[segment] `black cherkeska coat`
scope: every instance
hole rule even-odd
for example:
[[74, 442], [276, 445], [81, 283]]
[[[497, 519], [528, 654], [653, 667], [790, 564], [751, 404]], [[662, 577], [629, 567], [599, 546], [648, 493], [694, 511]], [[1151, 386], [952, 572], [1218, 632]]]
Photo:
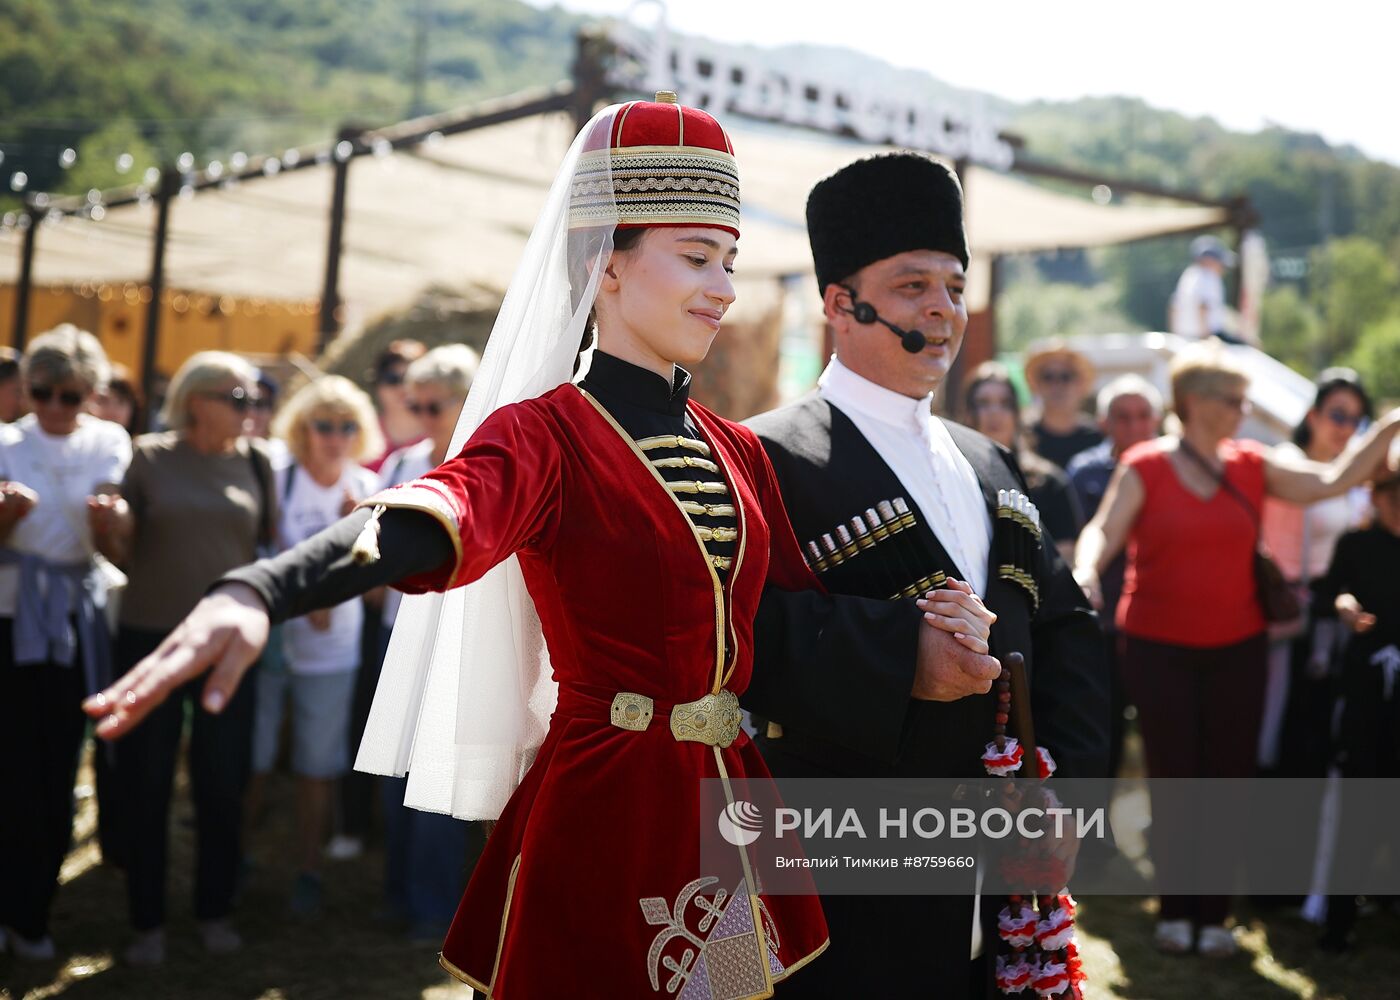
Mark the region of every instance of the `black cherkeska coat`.
[[[990, 693], [945, 704], [911, 699], [920, 611], [908, 597], [897, 627], [866, 638], [889, 653], [882, 657], [840, 655], [843, 644], [853, 650], [864, 641], [859, 634], [816, 636], [807, 623], [801, 601], [820, 601], [811, 595], [764, 601], [755, 626], [756, 656], [753, 680], [743, 702], [757, 717], [780, 724], [758, 741], [775, 776], [982, 777], [981, 753], [993, 734], [995, 696]], [[1108, 742], [1108, 684], [1097, 620], [1052, 543], [1016, 550], [1015, 540], [996, 535], [984, 600], [997, 615], [990, 642], [993, 656], [1018, 651], [1026, 656], [1037, 742], [1052, 751], [1062, 776], [1099, 777], [1106, 773]], [[980, 978], [969, 990], [975, 996], [991, 994], [990, 963], [969, 964], [974, 891], [970, 875], [967, 896], [825, 896], [823, 901], [831, 931], [831, 945], [809, 974], [784, 985], [784, 997], [951, 997], [963, 995], [972, 973]], [[798, 542], [819, 538], [882, 500], [910, 497], [907, 489], [846, 415], [814, 392], [789, 405], [749, 420], [772, 461]], [[911, 500], [918, 545], [880, 544], [822, 576], [832, 593], [889, 598], [917, 552], [919, 577], [937, 572], [965, 579]], [[950, 422], [947, 430], [975, 472], [991, 512], [1001, 491], [1027, 489], [1012, 453], [978, 433]], [[996, 954], [995, 918], [1001, 899], [983, 899], [984, 955]], [[1037, 601], [1028, 589], [999, 575], [999, 565], [1019, 561], [1035, 582]]]

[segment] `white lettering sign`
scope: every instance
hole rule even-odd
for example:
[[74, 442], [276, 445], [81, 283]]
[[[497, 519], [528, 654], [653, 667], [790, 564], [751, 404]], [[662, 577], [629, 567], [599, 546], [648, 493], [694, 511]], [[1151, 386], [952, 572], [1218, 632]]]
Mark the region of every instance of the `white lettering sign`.
[[1014, 151], [982, 108], [955, 108], [941, 102], [866, 92], [849, 84], [782, 72], [763, 65], [747, 52], [729, 53], [714, 44], [691, 38], [668, 38], [663, 28], [652, 36], [624, 23], [614, 27], [612, 36], [625, 58], [616, 61], [608, 78], [614, 85], [632, 90], [674, 89], [685, 103], [720, 115], [733, 114], [852, 136], [866, 142], [918, 149], [956, 160], [966, 158], [997, 169], [1008, 169], [1014, 161]]

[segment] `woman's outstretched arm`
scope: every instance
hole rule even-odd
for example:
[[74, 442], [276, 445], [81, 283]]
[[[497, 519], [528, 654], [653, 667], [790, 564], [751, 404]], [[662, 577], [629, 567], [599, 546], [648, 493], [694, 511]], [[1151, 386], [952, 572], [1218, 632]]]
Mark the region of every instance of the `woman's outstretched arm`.
[[1306, 505], [1338, 495], [1363, 484], [1385, 463], [1388, 451], [1400, 426], [1400, 408], [1395, 408], [1383, 415], [1359, 441], [1354, 442], [1341, 456], [1329, 463], [1320, 463], [1274, 451], [1265, 454], [1266, 489], [1270, 495], [1289, 502]]
[[[109, 688], [84, 702], [84, 710], [99, 721], [97, 735], [110, 738], [126, 733], [178, 686], [212, 669], [202, 700], [208, 711], [220, 711], [265, 643], [269, 622], [342, 602], [383, 584], [394, 584], [407, 592], [442, 591], [472, 582], [511, 555], [525, 548], [541, 551], [551, 546], [559, 521], [562, 461], [554, 423], [545, 405], [530, 401], [501, 408], [488, 417], [459, 454], [417, 480], [388, 489], [362, 502], [360, 510], [281, 556], [229, 574], [151, 654]], [[359, 567], [354, 554], [356, 540], [376, 507], [381, 507], [377, 558], [360, 551], [370, 561]]]
[[217, 713], [222, 710], [265, 645], [270, 625], [317, 609], [332, 607], [377, 587], [440, 571], [455, 561], [454, 545], [437, 520], [420, 511], [401, 509], [384, 511], [380, 519], [380, 559], [359, 563], [351, 555], [354, 543], [372, 514], [362, 508], [282, 554], [234, 570], [222, 578], [154, 652], [114, 684], [85, 701], [84, 709], [99, 721], [96, 734], [111, 739], [125, 734], [178, 687], [213, 667], [201, 699], [206, 710]]

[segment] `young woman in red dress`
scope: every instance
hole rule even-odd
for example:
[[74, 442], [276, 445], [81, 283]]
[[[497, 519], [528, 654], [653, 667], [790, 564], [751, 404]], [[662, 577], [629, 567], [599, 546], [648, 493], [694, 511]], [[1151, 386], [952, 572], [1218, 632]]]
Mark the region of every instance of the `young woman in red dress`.
[[[770, 600], [822, 590], [799, 554], [765, 453], [751, 432], [690, 401], [688, 367], [703, 359], [735, 294], [731, 274], [739, 231], [738, 178], [731, 143], [720, 124], [668, 94], [602, 111], [575, 141], [508, 293], [457, 432], [459, 453], [426, 476], [372, 497], [351, 517], [279, 558], [230, 574], [156, 654], [88, 704], [101, 735], [118, 737], [173, 685], [212, 667], [205, 703], [224, 700], [260, 646], [269, 622], [386, 582], [424, 596], [405, 599], [356, 766], [381, 773], [408, 773], [408, 803], [469, 818], [497, 819], [442, 950], [442, 966], [489, 997], [765, 997], [826, 947], [826, 926], [815, 895], [765, 896], [738, 847], [740, 877], [727, 881], [707, 870], [701, 857], [698, 782], [717, 778], [729, 789], [769, 773], [741, 726], [737, 697], [747, 686], [753, 665], [753, 621], [761, 595]], [[813, 630], [838, 625], [850, 602], [872, 605], [859, 612], [868, 629], [888, 602], [807, 601]], [[986, 637], [987, 615], [975, 599], [949, 596], [966, 606], [966, 622], [945, 629]], [[595, 309], [598, 349], [580, 357]], [[570, 382], [570, 365], [587, 361], [586, 375]], [[887, 655], [873, 629], [869, 656]]]

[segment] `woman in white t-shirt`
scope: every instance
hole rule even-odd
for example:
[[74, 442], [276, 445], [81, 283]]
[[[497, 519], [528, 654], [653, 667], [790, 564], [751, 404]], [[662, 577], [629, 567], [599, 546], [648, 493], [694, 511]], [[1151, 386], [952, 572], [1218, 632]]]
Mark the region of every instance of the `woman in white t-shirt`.
[[[333, 783], [349, 769], [349, 728], [364, 616], [364, 603], [357, 599], [286, 622], [282, 630], [285, 671], [266, 670], [259, 680], [253, 747], [254, 782], [259, 785], [274, 763], [286, 705], [291, 704], [292, 769], [298, 779], [297, 802], [301, 869], [292, 889], [292, 911], [307, 916], [320, 910], [322, 891], [320, 864], [329, 824]], [[287, 444], [293, 463], [275, 473], [279, 498], [279, 544], [287, 549], [330, 526], [378, 488], [378, 477], [357, 463], [382, 451], [383, 444], [370, 397], [342, 376], [325, 376], [300, 389], [286, 404], [274, 423], [274, 434]]]
[[83, 412], [84, 404], [107, 382], [108, 360], [95, 336], [66, 324], [35, 338], [21, 361], [21, 377], [31, 414], [0, 428], [0, 952], [7, 946], [21, 959], [47, 960], [56, 954], [48, 926], [49, 912], [71, 835], [73, 786], [78, 755], [86, 725], [80, 701], [110, 682], [111, 650], [105, 615], [108, 578], [94, 559], [124, 504], [117, 492], [133, 453], [129, 437], [121, 427]]

